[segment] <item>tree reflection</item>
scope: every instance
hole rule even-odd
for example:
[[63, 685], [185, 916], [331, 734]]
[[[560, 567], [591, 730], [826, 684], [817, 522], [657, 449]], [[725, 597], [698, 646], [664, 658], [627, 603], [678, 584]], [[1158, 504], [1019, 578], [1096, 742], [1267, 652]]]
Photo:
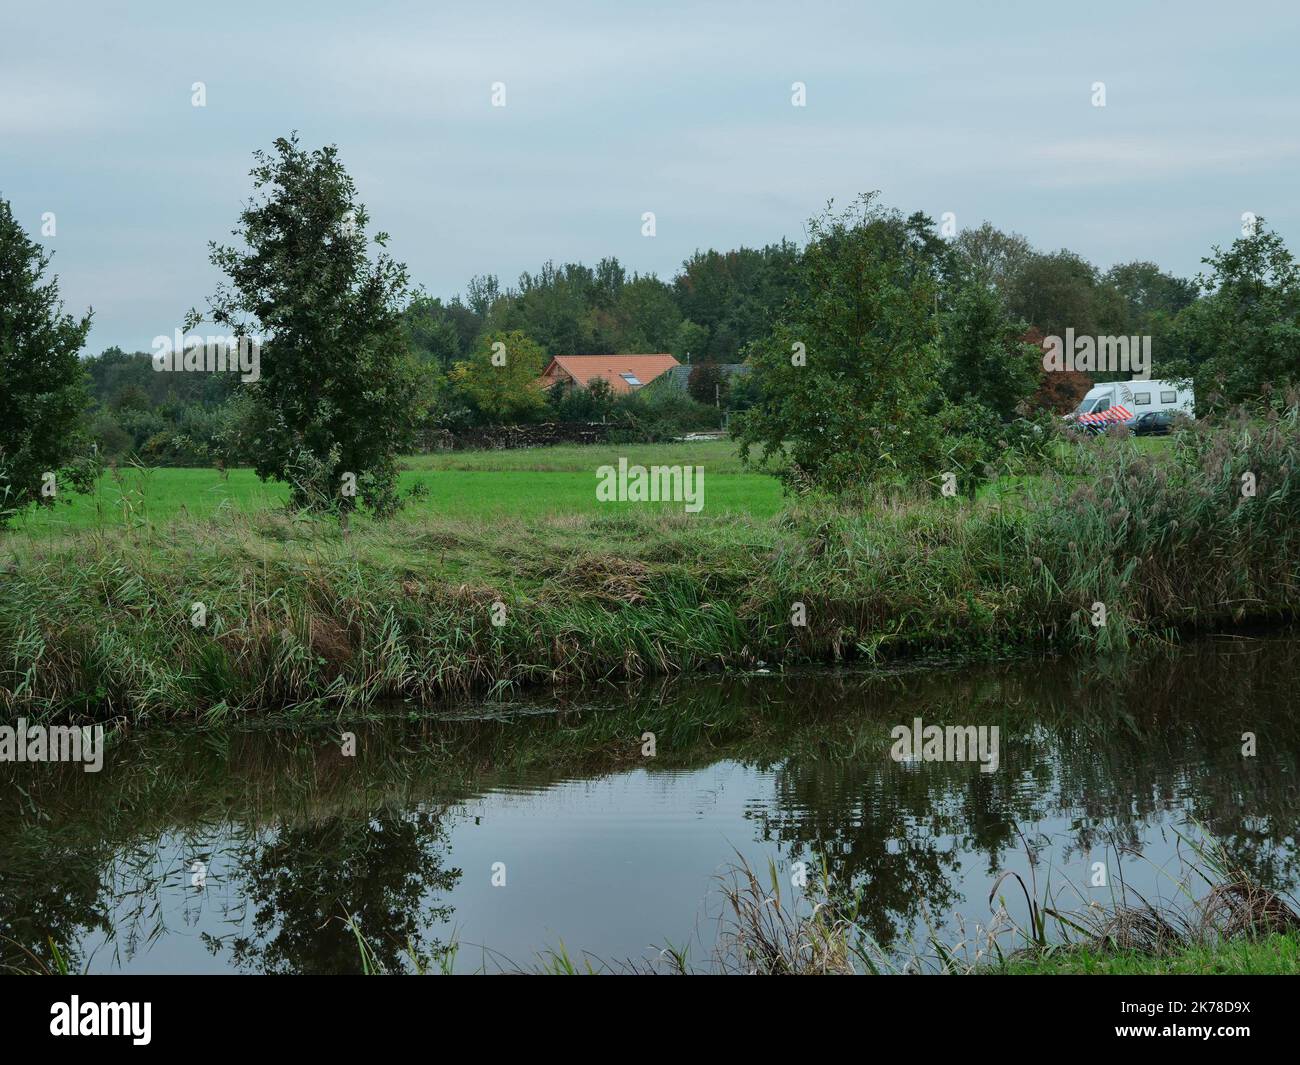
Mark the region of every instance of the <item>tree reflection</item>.
[[257, 837], [247, 848], [237, 877], [246, 896], [254, 901], [254, 936], [237, 938], [230, 944], [231, 960], [239, 969], [274, 974], [361, 973], [363, 957], [348, 918], [356, 925], [379, 966], [386, 971], [428, 967], [446, 945], [428, 935], [429, 926], [450, 919], [452, 907], [431, 901], [452, 891], [462, 872], [441, 865], [447, 834], [439, 819], [427, 811], [409, 813], [383, 808], [366, 819], [330, 818], [316, 825], [283, 827], [267, 838]]
[[[796, 753], [777, 763], [775, 801], [750, 808], [760, 839], [780, 843], [790, 859], [827, 864], [832, 897], [880, 944], [888, 949], [922, 914], [938, 925], [957, 899], [962, 861], [979, 856], [990, 874], [1003, 868], [1010, 849], [1022, 848], [1020, 833], [1052, 818], [1070, 824], [1069, 832], [1035, 849], [1035, 859], [1061, 859], [1102, 846], [1130, 857], [1141, 853], [1143, 839], [1156, 823], [1202, 830], [1221, 844], [1231, 863], [1259, 884], [1279, 892], [1294, 890], [1300, 878], [1295, 832], [1295, 778], [1300, 730], [1288, 710], [1289, 690], [1300, 671], [1300, 642], [1287, 640], [1241, 645], [1202, 644], [1197, 653], [1157, 658], [1135, 671], [1130, 663], [1087, 662], [1052, 671], [1018, 665], [913, 676], [856, 686], [839, 678], [798, 684], [792, 691], [817, 742], [794, 745]], [[888, 760], [887, 730], [918, 715], [927, 723], [1000, 726], [1002, 769], [986, 775], [973, 763], [928, 762], [908, 767]], [[1268, 757], [1242, 758], [1241, 737], [1249, 730], [1269, 735]]]
[[[1059, 863], [1093, 852], [1135, 854], [1169, 828], [1196, 822], [1222, 845], [1230, 861], [1266, 888], [1286, 893], [1300, 883], [1295, 834], [1300, 722], [1290, 710], [1300, 668], [1300, 640], [1203, 642], [1167, 658], [1071, 663], [1045, 660], [886, 674], [816, 673], [649, 688], [636, 695], [490, 721], [387, 721], [367, 725], [357, 758], [340, 758], [337, 745], [295, 732], [165, 734], [115, 749], [102, 774], [85, 774], [77, 766], [0, 765], [0, 963], [19, 968], [56, 967], [55, 947], [75, 972], [87, 962], [87, 943], [103, 938], [125, 959], [163, 938], [188, 882], [188, 855], [206, 846], [219, 856], [236, 932], [205, 938], [211, 954], [246, 972], [359, 972], [363, 963], [351, 916], [383, 969], [436, 966], [460, 871], [449, 866], [449, 811], [460, 797], [505, 787], [598, 777], [627, 768], [690, 773], [725, 759], [764, 769], [775, 790], [751, 795], [746, 811], [760, 840], [816, 871], [825, 860], [832, 890], [873, 938], [888, 948], [925, 913], [936, 925], [960, 903], [963, 878], [1002, 869], [1045, 824], [1055, 828], [1042, 858]], [[889, 729], [919, 715], [926, 723], [999, 726], [999, 771], [981, 774], [976, 763], [897, 764], [889, 759]], [[658, 736], [658, 756], [649, 766], [637, 753], [645, 729]], [[1242, 734], [1257, 736], [1258, 756], [1243, 757]], [[719, 838], [719, 861], [726, 861], [729, 843]]]

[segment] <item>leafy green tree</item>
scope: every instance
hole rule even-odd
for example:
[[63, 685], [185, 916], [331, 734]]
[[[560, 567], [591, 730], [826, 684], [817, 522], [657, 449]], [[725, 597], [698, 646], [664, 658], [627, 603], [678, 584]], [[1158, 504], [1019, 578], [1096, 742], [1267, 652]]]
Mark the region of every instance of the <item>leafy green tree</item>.
[[953, 250], [958, 260], [975, 276], [993, 285], [1005, 296], [1013, 282], [1035, 254], [1028, 240], [1019, 234], [1003, 232], [985, 221], [981, 226], [961, 231], [953, 241]]
[[1174, 334], [1182, 354], [1170, 370], [1194, 378], [1198, 407], [1212, 408], [1257, 398], [1275, 389], [1300, 384], [1300, 267], [1279, 235], [1266, 227], [1261, 217], [1251, 233], [1238, 237], [1226, 251], [1216, 245], [1203, 261], [1209, 269], [1197, 277], [1205, 297], [1183, 309], [1175, 323]]
[[740, 361], [740, 353], [748, 344], [765, 336], [771, 329], [796, 280], [800, 252], [793, 242], [785, 241], [758, 249], [742, 248], [727, 252], [698, 252], [683, 263], [682, 271], [673, 282], [681, 315], [705, 330], [704, 342], [687, 347], [693, 361], [726, 363]]
[[469, 308], [479, 320], [485, 320], [498, 298], [502, 295], [497, 275], [474, 275], [467, 284], [467, 295]]
[[1042, 348], [1024, 342], [1027, 325], [1011, 315], [997, 290], [976, 276], [969, 276], [958, 282], [950, 304], [941, 318], [944, 365], [942, 376], [946, 396], [955, 403], [970, 399], [989, 411], [993, 419], [1003, 422], [1013, 419], [1036, 389], [1042, 372]]
[[536, 339], [547, 355], [581, 353], [604, 354], [613, 352], [612, 342], [596, 330], [592, 311], [597, 290], [595, 273], [591, 268], [575, 263], [560, 265], [548, 260], [536, 274], [525, 272], [520, 275], [518, 289], [495, 301], [487, 316], [486, 329], [492, 332], [520, 332]]
[[1115, 289], [1125, 301], [1127, 324], [1122, 333], [1149, 333], [1152, 322], [1159, 316], [1171, 319], [1198, 298], [1198, 287], [1196, 281], [1177, 277], [1163, 271], [1155, 264], [1148, 261], [1134, 261], [1113, 266], [1103, 276], [1102, 281]]
[[615, 311], [617, 318], [617, 328], [614, 338], [614, 350], [623, 353], [652, 353], [671, 352], [678, 337], [682, 319], [671, 287], [652, 275], [639, 275], [620, 286]]
[[[487, 332], [522, 332], [538, 341], [548, 355], [670, 351], [683, 360], [688, 354], [699, 361], [738, 361], [741, 348], [770, 329], [777, 311], [788, 296], [800, 252], [793, 243], [785, 241], [759, 250], [743, 248], [733, 252], [700, 252], [684, 264], [683, 272], [669, 284], [652, 275], [629, 275], [615, 257], [602, 258], [594, 269], [583, 264], [546, 262], [537, 272], [522, 272], [516, 288], [503, 291], [493, 275], [472, 278], [467, 301]], [[687, 321], [693, 311], [702, 318]]]
[[616, 257], [605, 257], [598, 263], [594, 275], [591, 298], [594, 306], [601, 309], [610, 309], [618, 303], [626, 280], [626, 270], [618, 261]]
[[1144, 260], [1115, 265], [1102, 276], [1102, 284], [1114, 290], [1122, 301], [1122, 322], [1114, 332], [1119, 335], [1151, 337], [1152, 361], [1151, 375], [1156, 378], [1168, 377], [1167, 369], [1186, 355], [1175, 327], [1177, 316], [1197, 300], [1199, 292], [1196, 280], [1180, 278], [1161, 270], [1156, 264]]
[[755, 375], [751, 372], [737, 372], [730, 377], [726, 403], [727, 409], [733, 413], [748, 410], [761, 400], [761, 392]]
[[695, 361], [695, 356], [701, 356], [706, 351], [709, 337], [707, 329], [685, 318], [679, 326], [674, 339], [668, 350], [681, 362]]
[[445, 304], [439, 299], [418, 294], [403, 311], [403, 320], [412, 350], [421, 361], [434, 364], [444, 372], [467, 355], [481, 327], [480, 318], [456, 298]]
[[927, 476], [937, 447], [924, 412], [934, 396], [941, 356], [934, 316], [942, 245], [932, 234], [932, 222], [920, 214], [906, 218], [876, 206], [874, 194], [866, 194], [842, 214], [829, 210], [809, 222], [810, 239], [802, 258], [795, 296], [769, 337], [752, 347], [749, 360], [761, 392], [760, 401], [735, 419], [744, 458], [761, 445], [763, 458], [780, 453], [788, 457], [786, 479], [836, 491], [866, 482]]
[[522, 332], [515, 331], [507, 333], [490, 333], [481, 338], [468, 360], [456, 365], [450, 376], [454, 386], [468, 398], [486, 421], [498, 424], [534, 421], [546, 411], [548, 394], [537, 383], [549, 359], [540, 345]]
[[91, 311], [79, 319], [64, 313], [56, 276], [43, 281], [51, 257], [22, 230], [7, 200], [0, 199], [0, 526], [21, 508], [58, 498], [62, 490], [88, 488], [94, 473], [83, 452], [87, 441], [79, 426], [87, 403], [86, 376], [78, 357], [91, 323]]
[[[256, 151], [252, 176], [257, 196], [242, 213], [234, 234], [244, 247], [211, 245], [211, 260], [229, 278], [210, 301], [211, 318], [240, 337], [266, 337], [260, 353], [260, 380], [246, 384], [253, 411], [252, 458], [259, 477], [290, 482], [296, 505], [330, 505], [345, 515], [359, 502], [381, 515], [396, 508], [397, 453], [411, 445], [421, 412], [422, 379], [401, 320], [408, 287], [407, 270], [383, 251], [389, 237], [381, 231], [373, 239], [380, 250], [372, 261], [366, 231], [369, 217], [333, 145], [310, 151], [299, 146], [297, 135], [276, 140], [273, 152]], [[192, 312], [187, 326], [197, 325], [198, 315]]]
[[1046, 336], [1064, 336], [1067, 328], [1072, 328], [1078, 336], [1120, 334], [1123, 329], [1123, 300], [1111, 286], [1101, 284], [1096, 268], [1083, 257], [1064, 249], [1049, 254], [1035, 253], [1022, 263], [1005, 288], [1011, 312], [1036, 327]]

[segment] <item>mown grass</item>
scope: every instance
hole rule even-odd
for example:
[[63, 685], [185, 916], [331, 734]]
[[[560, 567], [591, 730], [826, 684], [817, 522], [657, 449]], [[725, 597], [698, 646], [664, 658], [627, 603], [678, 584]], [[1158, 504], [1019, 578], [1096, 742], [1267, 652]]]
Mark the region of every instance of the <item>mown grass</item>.
[[[773, 477], [744, 470], [731, 440], [665, 444], [568, 446], [495, 451], [449, 452], [403, 458], [399, 490], [410, 494], [399, 520], [415, 523], [430, 517], [496, 519], [504, 516], [539, 518], [555, 515], [608, 513], [643, 507], [663, 512], [682, 511], [682, 504], [601, 503], [596, 499], [597, 469], [627, 456], [630, 463], [699, 466], [704, 468], [705, 506], [710, 512], [772, 516], [783, 507], [781, 487]], [[9, 535], [46, 538], [67, 532], [137, 525], [163, 526], [174, 520], [256, 514], [284, 504], [290, 495], [285, 485], [263, 482], [249, 469], [143, 468], [124, 466], [105, 472], [93, 494], [67, 496], [67, 501], [25, 514]]]
[[[185, 717], [298, 707], [305, 712], [401, 697], [423, 704], [475, 690], [783, 662], [828, 662], [950, 650], [998, 655], [1012, 648], [1076, 647], [1107, 651], [1181, 628], [1290, 616], [1300, 604], [1300, 433], [1293, 413], [1282, 419], [1187, 431], [1157, 459], [1130, 441], [1098, 440], [1079, 445], [1068, 469], [1043, 475], [1037, 489], [1014, 502], [938, 498], [927, 484], [908, 496], [792, 500], [772, 517], [722, 505], [728, 478], [750, 497], [749, 477], [776, 493], [775, 483], [752, 474], [727, 474], [707, 483], [705, 512], [691, 515], [672, 505], [598, 504], [584, 472], [412, 470], [435, 481], [467, 477], [463, 512], [421, 502], [387, 524], [357, 521], [349, 539], [329, 520], [231, 508], [195, 517], [200, 492], [187, 497], [186, 514], [166, 522], [133, 510], [126, 519], [53, 536], [20, 529], [0, 544], [0, 566], [9, 570], [0, 606], [0, 709], [8, 714]], [[567, 476], [585, 481], [583, 507], [560, 502], [550, 479]], [[531, 489], [539, 511], [490, 487], [514, 476]], [[1257, 477], [1257, 496], [1242, 498], [1241, 472]], [[205, 604], [206, 625], [189, 624], [194, 603]], [[503, 626], [490, 621], [495, 602], [506, 608]], [[1098, 601], [1106, 606], [1106, 624], [1091, 621]], [[662, 461], [663, 448], [638, 460]]]
[[[553, 515], [604, 514], [642, 507], [667, 513], [681, 510], [680, 504], [599, 503], [595, 497], [596, 469], [625, 457], [632, 463], [701, 466], [705, 472], [705, 506], [711, 512], [767, 518], [780, 513], [785, 501], [777, 479], [744, 466], [730, 439], [659, 444], [563, 446], [508, 450], [447, 452], [405, 457], [401, 463], [400, 490], [408, 496], [399, 520], [417, 522], [433, 517], [450, 518], [548, 517]], [[210, 468], [144, 468], [125, 465], [105, 472], [94, 493], [68, 496], [54, 506], [27, 512], [15, 522], [9, 535], [46, 539], [66, 533], [131, 525], [163, 526], [175, 520], [256, 514], [285, 505], [289, 494], [285, 485], [263, 482], [249, 469], [221, 471]], [[1043, 489], [1045, 481], [1037, 475], [1002, 476], [981, 488], [980, 499], [993, 503], [1023, 498]], [[1166, 454], [1171, 444], [1169, 438], [1143, 438], [1130, 442], [1135, 453]]]

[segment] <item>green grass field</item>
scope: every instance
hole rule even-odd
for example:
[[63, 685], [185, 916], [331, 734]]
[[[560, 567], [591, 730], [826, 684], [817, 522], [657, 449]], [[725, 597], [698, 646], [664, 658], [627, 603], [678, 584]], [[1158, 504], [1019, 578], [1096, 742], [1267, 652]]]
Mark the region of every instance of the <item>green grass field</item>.
[[[454, 452], [408, 457], [402, 461], [401, 490], [406, 492], [418, 483], [428, 494], [410, 499], [399, 520], [411, 521], [432, 515], [450, 518], [538, 518], [574, 514], [616, 513], [635, 504], [599, 502], [596, 497], [597, 469], [627, 456], [629, 463], [698, 466], [704, 468], [704, 513], [742, 513], [766, 519], [780, 510], [784, 499], [779, 481], [765, 474], [745, 471], [731, 440], [689, 443], [569, 446], [498, 451]], [[105, 473], [93, 495], [71, 496], [69, 502], [26, 514], [12, 526], [15, 533], [35, 536], [143, 523], [161, 525], [175, 518], [209, 518], [225, 511], [250, 514], [282, 505], [289, 495], [286, 485], [261, 482], [251, 470], [237, 469], [226, 472], [200, 468], [119, 469]], [[684, 510], [681, 503], [647, 503], [634, 506], [667, 512]]]
[[[645, 465], [690, 465], [704, 468], [704, 514], [744, 514], [763, 520], [778, 513], [786, 501], [777, 478], [743, 466], [734, 441], [713, 440], [687, 443], [578, 445], [510, 450], [451, 452], [406, 457], [402, 460], [401, 491], [421, 485], [428, 494], [410, 498], [399, 520], [416, 521], [431, 516], [456, 519], [530, 519], [618, 513], [635, 504], [599, 502], [595, 495], [598, 467], [617, 464], [620, 457]], [[162, 525], [178, 518], [211, 518], [225, 512], [248, 515], [281, 506], [289, 496], [286, 485], [261, 482], [250, 469], [237, 469], [222, 473], [212, 468], [121, 468], [106, 472], [93, 495], [74, 495], [52, 507], [26, 513], [13, 524], [12, 533], [40, 538], [59, 533], [139, 524]], [[1038, 477], [1006, 477], [982, 487], [979, 498], [992, 501], [1031, 494]], [[1145, 438], [1133, 441], [1140, 452], [1162, 453], [1169, 446], [1168, 438]], [[635, 503], [637, 510], [682, 512], [681, 503]]]

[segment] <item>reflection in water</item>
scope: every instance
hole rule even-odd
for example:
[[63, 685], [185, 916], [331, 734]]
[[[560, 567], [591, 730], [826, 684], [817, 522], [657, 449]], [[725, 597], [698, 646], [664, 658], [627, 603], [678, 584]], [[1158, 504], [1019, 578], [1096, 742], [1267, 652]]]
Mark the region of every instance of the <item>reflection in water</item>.
[[[529, 965], [540, 950], [561, 944], [608, 959], [645, 958], [651, 945], [692, 941], [697, 962], [713, 945], [714, 879], [731, 860], [826, 863], [832, 888], [879, 943], [901, 949], [925, 915], [985, 919], [989, 886], [1003, 868], [1027, 868], [1022, 832], [1037, 862], [1089, 898], [1092, 862], [1147, 893], [1167, 895], [1178, 831], [1196, 821], [1223, 843], [1234, 862], [1274, 890], [1294, 890], [1300, 878], [1295, 848], [1296, 772], [1300, 732], [1289, 710], [1300, 673], [1300, 639], [1203, 640], [1167, 657], [1080, 663], [1051, 660], [894, 671], [699, 680], [582, 700], [542, 700], [433, 720], [394, 715], [344, 726], [357, 734], [357, 756], [341, 755], [337, 730], [154, 733], [111, 747], [100, 775], [71, 766], [0, 765], [0, 957], [10, 966], [52, 965], [56, 946], [73, 969], [150, 971], [355, 972], [362, 966], [351, 917], [384, 969], [435, 967], [454, 938], [463, 969]], [[920, 715], [928, 723], [1000, 726], [1000, 768], [983, 774], [976, 763], [896, 763], [889, 758], [890, 728]], [[645, 731], [656, 733], [656, 758], [640, 756]], [[1243, 733], [1255, 734], [1259, 754], [1242, 757]], [[496, 862], [505, 870], [505, 887], [491, 884]], [[1113, 885], [1090, 897], [1110, 902]]]
[[365, 934], [379, 966], [389, 971], [407, 959], [426, 969], [443, 945], [426, 939], [427, 922], [444, 922], [452, 911], [448, 905], [429, 906], [427, 896], [443, 896], [454, 888], [460, 873], [440, 868], [441, 848], [446, 847], [446, 834], [436, 816], [417, 810], [408, 816], [385, 808], [366, 818], [333, 817], [321, 822], [282, 828], [272, 839], [252, 838], [242, 845], [232, 879], [254, 907], [251, 935], [237, 935], [228, 944], [215, 938], [207, 940], [214, 954], [229, 946], [231, 961], [240, 969], [266, 973], [348, 973], [361, 971], [361, 959], [353, 930], [339, 918], [341, 914]]

